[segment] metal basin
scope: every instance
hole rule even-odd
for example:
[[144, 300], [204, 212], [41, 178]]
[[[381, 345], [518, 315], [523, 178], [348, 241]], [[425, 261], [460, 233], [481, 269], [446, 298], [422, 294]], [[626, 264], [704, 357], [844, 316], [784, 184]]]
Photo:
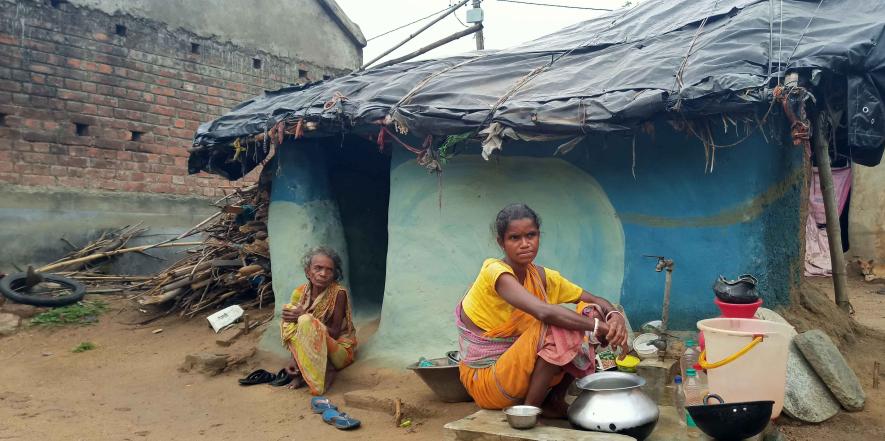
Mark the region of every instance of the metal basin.
[[454, 363], [447, 357], [426, 360], [434, 364], [432, 366], [420, 367], [417, 362], [407, 367], [418, 375], [421, 379], [437, 396], [442, 402], [467, 402], [473, 400], [468, 393], [460, 381], [458, 365]]
[[631, 436], [641, 441], [651, 434], [659, 418], [659, 410], [655, 402], [641, 391], [640, 387], [645, 384], [644, 378], [634, 374], [618, 372], [600, 372], [578, 380], [576, 386], [583, 391], [568, 409], [569, 420], [574, 426], [586, 430], [617, 433]]
[[512, 427], [520, 430], [533, 428], [537, 423], [542, 410], [538, 407], [527, 405], [516, 405], [503, 409], [504, 414], [505, 413], [508, 424]]

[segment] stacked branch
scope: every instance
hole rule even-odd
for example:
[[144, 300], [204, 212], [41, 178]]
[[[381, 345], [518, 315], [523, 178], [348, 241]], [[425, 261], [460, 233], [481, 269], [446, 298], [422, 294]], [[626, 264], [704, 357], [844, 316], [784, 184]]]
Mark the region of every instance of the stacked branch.
[[161, 305], [184, 316], [191, 317], [198, 313], [236, 301], [242, 308], [263, 307], [273, 304], [267, 225], [269, 198], [267, 190], [254, 186], [245, 190], [240, 190], [218, 201], [224, 204], [218, 212], [185, 234], [189, 235], [198, 232], [205, 234], [202, 245], [190, 250], [187, 256], [145, 282], [143, 288], [147, 290], [138, 301], [144, 305]]
[[139, 224], [132, 226], [128, 226], [112, 231], [103, 232], [99, 238], [80, 248], [64, 238], [60, 239], [73, 250], [61, 258], [38, 269], [37, 272], [47, 272], [63, 268], [68, 272], [72, 274], [77, 272], [94, 273], [98, 267], [108, 262], [111, 256], [115, 255], [117, 251], [124, 249], [128, 242], [133, 238], [140, 236], [148, 230]]

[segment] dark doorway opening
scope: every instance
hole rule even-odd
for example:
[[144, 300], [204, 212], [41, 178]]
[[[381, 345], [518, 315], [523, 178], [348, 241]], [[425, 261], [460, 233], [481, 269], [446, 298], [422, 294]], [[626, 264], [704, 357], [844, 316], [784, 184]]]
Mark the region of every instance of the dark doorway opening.
[[383, 301], [386, 275], [388, 232], [387, 228], [390, 187], [390, 154], [379, 153], [377, 145], [357, 136], [346, 135], [342, 138], [326, 138], [323, 142], [323, 151], [327, 152], [328, 175], [333, 196], [338, 206], [345, 237], [349, 264], [346, 284], [351, 290], [355, 310], [360, 314], [379, 312]]

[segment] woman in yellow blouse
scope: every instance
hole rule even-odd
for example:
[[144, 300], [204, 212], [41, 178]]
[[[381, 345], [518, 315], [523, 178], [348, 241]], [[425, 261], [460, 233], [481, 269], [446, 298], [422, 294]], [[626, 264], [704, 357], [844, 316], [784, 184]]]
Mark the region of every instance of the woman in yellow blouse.
[[[585, 344], [585, 334], [589, 335], [591, 344], [600, 342], [623, 347], [626, 343], [627, 334], [624, 317], [607, 301], [591, 294], [566, 279], [557, 271], [534, 264], [540, 242], [540, 217], [525, 204], [514, 204], [503, 208], [497, 215], [494, 225], [497, 241], [504, 254], [503, 259], [486, 259], [475, 281], [455, 310], [461, 349], [460, 379], [479, 406], [488, 409], [498, 409], [522, 403], [543, 408], [546, 416], [563, 417], [567, 409], [564, 399], [567, 388], [573, 378], [591, 373], [594, 368], [592, 348]], [[564, 303], [580, 303], [578, 312], [557, 306]]]

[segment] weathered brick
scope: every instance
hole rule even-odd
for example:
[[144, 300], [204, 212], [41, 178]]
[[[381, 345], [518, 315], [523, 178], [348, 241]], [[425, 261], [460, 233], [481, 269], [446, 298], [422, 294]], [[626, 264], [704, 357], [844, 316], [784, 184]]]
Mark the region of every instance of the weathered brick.
[[[255, 172], [240, 182], [230, 183], [209, 175], [186, 177], [187, 150], [198, 124], [223, 114], [230, 106], [290, 79], [294, 62], [267, 57], [261, 73], [251, 69], [252, 49], [246, 51], [207, 41], [200, 56], [188, 56], [192, 35], [169, 30], [150, 21], [124, 21], [130, 32], [125, 39], [112, 34], [113, 26], [122, 19], [92, 10], [63, 5], [61, 11], [43, 6], [33, 8], [27, 19], [28, 32], [22, 42], [4, 27], [5, 11], [0, 11], [0, 111], [6, 115], [6, 127], [0, 128], [0, 145], [7, 139], [10, 150], [0, 149], [0, 181], [33, 185], [59, 185], [120, 191], [148, 191], [205, 196], [219, 194], [219, 187], [232, 188], [256, 180]], [[86, 133], [75, 134], [74, 122], [89, 125]], [[142, 133], [137, 141], [131, 139], [133, 130]], [[73, 15], [76, 10], [76, 20], [59, 20]], [[309, 71], [325, 71], [309, 66]]]

